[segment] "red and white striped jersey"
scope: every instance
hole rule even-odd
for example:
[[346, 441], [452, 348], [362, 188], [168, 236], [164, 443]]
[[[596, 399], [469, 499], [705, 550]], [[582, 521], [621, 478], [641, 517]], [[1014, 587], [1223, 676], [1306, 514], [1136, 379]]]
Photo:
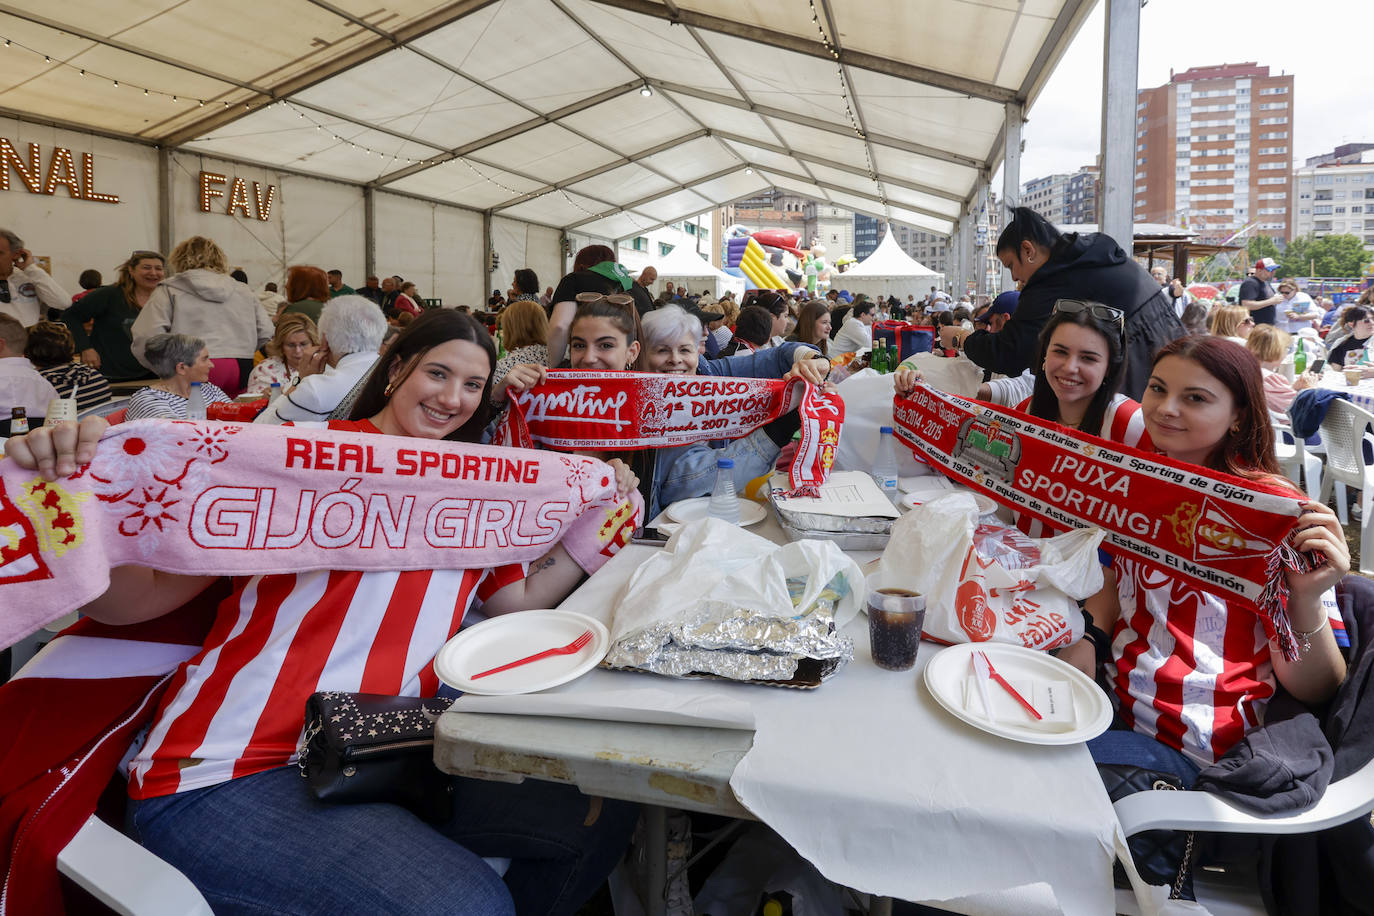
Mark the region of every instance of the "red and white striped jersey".
[[[1114, 690], [1121, 718], [1130, 727], [1180, 751], [1202, 766], [1210, 765], [1241, 740], [1247, 730], [1263, 722], [1265, 707], [1277, 685], [1268, 647], [1274, 629], [1267, 619], [1128, 558], [1114, 560], [1122, 612], [1113, 636]], [[1322, 598], [1333, 627], [1344, 633], [1333, 590]]]
[[[524, 578], [528, 569], [523, 563], [489, 569], [377, 572], [326, 570], [235, 579], [233, 592], [220, 605], [204, 647], [177, 670], [165, 692], [144, 744], [130, 764], [130, 796], [148, 798], [204, 787], [286, 764], [295, 759], [308, 696], [324, 690], [431, 697], [440, 687], [432, 658], [457, 631], [475, 596], [485, 600], [506, 585]], [[366, 421], [332, 426], [374, 431]]]
[[[1153, 452], [1153, 446], [1146, 430], [1140, 403], [1122, 394], [1116, 394], [1105, 411], [1101, 428], [1096, 433], [1100, 438]], [[1027, 514], [1018, 512], [1016, 516], [1016, 523], [1022, 532], [1031, 537], [1042, 538], [1064, 533], [1063, 529], [1048, 524]], [[1016, 406], [1016, 410], [1029, 414], [1031, 398], [1027, 398]]]
[[457, 630], [475, 595], [484, 598], [526, 575], [523, 564], [494, 569], [387, 572], [327, 571], [237, 579], [233, 594], [223, 602], [203, 649], [178, 669], [163, 698], [144, 745], [130, 765], [130, 795], [135, 798], [153, 797], [203, 787], [287, 764], [296, 758], [306, 699], [315, 691], [328, 690], [431, 697], [440, 685], [432, 665], [435, 654]]

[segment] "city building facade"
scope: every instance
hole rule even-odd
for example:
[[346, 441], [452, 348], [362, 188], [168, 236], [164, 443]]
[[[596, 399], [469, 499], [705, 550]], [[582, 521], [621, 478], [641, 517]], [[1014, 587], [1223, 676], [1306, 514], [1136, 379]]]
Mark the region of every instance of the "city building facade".
[[1021, 187], [1021, 205], [1029, 207], [1055, 224], [1072, 224], [1097, 222], [1100, 181], [1100, 170], [1097, 164], [1083, 166], [1074, 173], [1049, 175], [1026, 182]]
[[1134, 190], [1134, 220], [1182, 226], [1197, 231], [1203, 239], [1224, 238], [1236, 233], [1266, 234], [1283, 241], [1290, 237], [1294, 79], [1292, 75], [1271, 75], [1269, 67], [1250, 62], [1193, 68], [1173, 75], [1167, 84], [1138, 92]]
[[1328, 154], [1307, 159], [1306, 165], [1294, 171], [1293, 194], [1296, 200], [1296, 208], [1291, 237], [1295, 238], [1311, 235], [1318, 237], [1335, 234], [1354, 235], [1363, 241], [1366, 250], [1374, 251], [1374, 144], [1349, 144]]

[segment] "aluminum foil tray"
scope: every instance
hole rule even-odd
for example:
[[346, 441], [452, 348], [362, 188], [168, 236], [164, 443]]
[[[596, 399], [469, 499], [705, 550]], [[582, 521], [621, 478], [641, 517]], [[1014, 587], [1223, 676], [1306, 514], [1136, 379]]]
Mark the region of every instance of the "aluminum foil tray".
[[[775, 512], [782, 530], [790, 540], [814, 539], [831, 541], [841, 548], [851, 550], [884, 550], [889, 540], [891, 520], [866, 518], [856, 519], [843, 519], [831, 516], [819, 516], [808, 513], [784, 513], [775, 507]], [[885, 523], [882, 531], [868, 531], [849, 528], [841, 530], [809, 528], [790, 524], [787, 515], [795, 515], [807, 518], [824, 518], [833, 523], [864, 522], [869, 523], [881, 521]]]

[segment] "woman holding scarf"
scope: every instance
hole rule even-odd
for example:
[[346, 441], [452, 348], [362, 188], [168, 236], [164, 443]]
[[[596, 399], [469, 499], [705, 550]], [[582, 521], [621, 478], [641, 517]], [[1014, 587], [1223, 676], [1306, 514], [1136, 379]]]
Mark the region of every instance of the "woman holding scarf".
[[[173, 673], [144, 742], [130, 763], [129, 834], [189, 877], [217, 911], [431, 913], [437, 909], [464, 914], [572, 914], [602, 882], [622, 852], [638, 815], [636, 805], [584, 796], [574, 788], [535, 781], [514, 785], [453, 778], [454, 815], [433, 826], [393, 803], [324, 804], [313, 797], [294, 764], [306, 697], [320, 689], [431, 697], [439, 687], [431, 659], [473, 606], [490, 615], [554, 606], [583, 578], [581, 552], [561, 543], [538, 561], [486, 569], [388, 572], [333, 570], [236, 578], [202, 649]], [[475, 442], [486, 424], [495, 351], [491, 338], [470, 315], [433, 309], [409, 324], [383, 356], [360, 394], [350, 421], [332, 421], [331, 428], [429, 440]], [[82, 611], [104, 622], [132, 624], [169, 613], [216, 580], [129, 566], [111, 570], [111, 589]], [[105, 423], [86, 421], [36, 431], [6, 444], [9, 457], [52, 478], [90, 460]], [[503, 881], [482, 856], [512, 859]], [[635, 487], [633, 475], [617, 471], [618, 493]]]
[[1174, 773], [1190, 786], [1199, 772], [1237, 744], [1248, 730], [1263, 721], [1265, 707], [1279, 685], [1304, 705], [1319, 706], [1335, 693], [1347, 670], [1331, 624], [1336, 602], [1323, 600], [1351, 566], [1344, 534], [1331, 508], [1306, 498], [1282, 476], [1273, 456], [1273, 430], [1269, 424], [1258, 360], [1245, 348], [1213, 336], [1178, 339], [1163, 348], [1155, 359], [1140, 411], [1155, 449], [1174, 460], [1284, 488], [1304, 504], [1290, 545], [1299, 552], [1313, 552], [1321, 563], [1309, 571], [1282, 570], [1290, 591], [1286, 609], [1299, 647], [1297, 660], [1284, 659], [1271, 622], [1220, 597], [1128, 559], [1115, 559], [1121, 616], [1097, 621], [1111, 635], [1109, 669], [1121, 724], [1128, 730], [1111, 730], [1087, 743], [1098, 763], [1129, 763]]
[[[701, 356], [703, 326], [699, 320], [676, 305], [663, 306], [645, 315], [642, 324], [630, 296], [581, 294], [571, 329], [571, 369], [585, 371], [612, 371], [633, 370], [679, 374], [759, 378], [800, 378], [813, 384], [823, 384], [829, 372], [829, 360], [816, 357], [815, 348], [793, 341], [771, 349], [712, 360]], [[750, 481], [768, 472], [780, 449], [798, 429], [795, 411], [717, 450], [703, 443], [659, 449], [641, 449], [626, 457], [641, 481], [648, 519], [656, 516], [664, 507], [677, 500], [710, 494], [714, 482], [717, 458], [735, 458], [735, 484], [740, 491]], [[521, 393], [546, 378], [544, 367], [526, 364], [513, 368], [495, 396], [500, 402], [511, 392]]]

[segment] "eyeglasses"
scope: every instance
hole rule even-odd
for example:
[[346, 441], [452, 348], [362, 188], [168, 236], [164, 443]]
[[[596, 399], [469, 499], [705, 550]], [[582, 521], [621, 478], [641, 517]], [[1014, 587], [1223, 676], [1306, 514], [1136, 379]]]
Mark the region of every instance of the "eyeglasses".
[[1100, 320], [1118, 323], [1124, 329], [1124, 311], [1116, 308], [1097, 303], [1074, 299], [1058, 299], [1055, 304], [1053, 311], [1056, 313], [1075, 314], [1087, 311], [1091, 316]]
[[1248, 317], [1243, 319], [1238, 323], [1242, 326], [1251, 325], [1252, 327], [1255, 323], [1253, 318]]
[[578, 304], [590, 304], [604, 302], [620, 307], [633, 307], [635, 298], [627, 294], [615, 293], [607, 295], [598, 293], [584, 292], [576, 295], [575, 299]]

